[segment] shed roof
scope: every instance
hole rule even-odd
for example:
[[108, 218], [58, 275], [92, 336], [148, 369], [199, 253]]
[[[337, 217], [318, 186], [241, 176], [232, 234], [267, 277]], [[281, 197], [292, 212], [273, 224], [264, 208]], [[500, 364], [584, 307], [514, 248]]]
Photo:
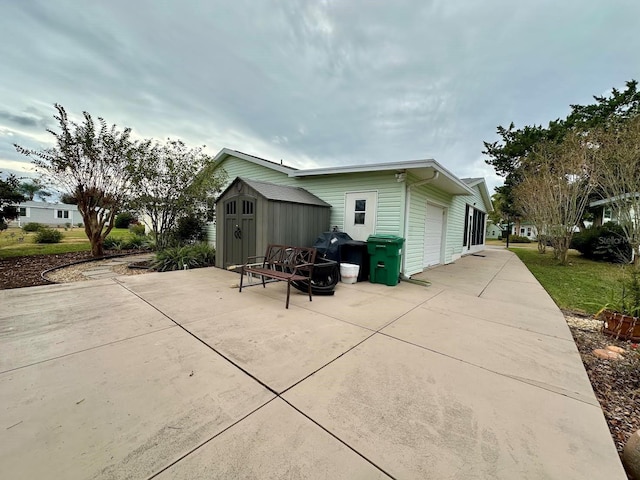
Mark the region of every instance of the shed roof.
[[222, 198], [233, 186], [239, 182], [243, 182], [254, 190], [259, 194], [268, 200], [273, 201], [312, 205], [327, 207], [331, 207], [331, 205], [325, 202], [316, 196], [304, 189], [299, 187], [285, 186], [272, 183], [237, 177], [229, 186], [218, 198]]

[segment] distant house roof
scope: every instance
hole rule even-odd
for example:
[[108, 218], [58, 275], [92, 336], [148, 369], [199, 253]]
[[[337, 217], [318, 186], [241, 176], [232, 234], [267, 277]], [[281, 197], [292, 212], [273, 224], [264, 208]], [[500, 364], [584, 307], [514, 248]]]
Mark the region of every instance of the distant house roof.
[[327, 207], [332, 206], [304, 189], [299, 187], [286, 186], [243, 178], [237, 177], [218, 198], [222, 198], [232, 188], [239, 182], [243, 182], [265, 198], [272, 201], [284, 202]]
[[[308, 177], [326, 175], [361, 173], [371, 172], [394, 171], [399, 174], [410, 173], [418, 178], [418, 182], [427, 181], [432, 185], [454, 195], [470, 195], [474, 193], [470, 187], [436, 161], [432, 159], [353, 165], [329, 167], [325, 168], [299, 169], [269, 161], [265, 159], [231, 149], [223, 148], [214, 159], [218, 163], [223, 161], [228, 156], [233, 156], [286, 174], [290, 177]], [[491, 205], [490, 200], [484, 203]]]
[[66, 209], [73, 210], [77, 210], [77, 205], [73, 204], [69, 204], [56, 202], [43, 202], [39, 201], [27, 200], [19, 203], [18, 207], [23, 207], [38, 208], [47, 210]]
[[640, 193], [630, 194], [632, 193], [626, 193], [628, 194], [620, 195], [590, 202], [589, 206], [592, 207], [604, 205], [616, 202], [620, 200], [632, 198], [636, 198], [640, 196]]
[[493, 207], [490, 194], [486, 185], [485, 179], [481, 177], [477, 177], [475, 178], [465, 178], [461, 179], [465, 184], [472, 188], [476, 186], [480, 186], [479, 189], [484, 202], [486, 206], [488, 211], [493, 211]]

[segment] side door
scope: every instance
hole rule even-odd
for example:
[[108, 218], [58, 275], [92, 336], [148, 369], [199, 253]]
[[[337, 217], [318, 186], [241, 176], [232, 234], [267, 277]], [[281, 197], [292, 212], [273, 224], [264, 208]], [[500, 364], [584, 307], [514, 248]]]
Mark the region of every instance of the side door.
[[246, 262], [248, 256], [252, 256], [256, 254], [256, 198], [245, 196], [238, 196], [225, 201], [223, 206], [224, 210], [224, 266], [242, 264]]
[[372, 191], [366, 192], [347, 192], [345, 198], [345, 206], [344, 231], [348, 234], [355, 240], [366, 241], [369, 235], [375, 233], [377, 206], [377, 192]]

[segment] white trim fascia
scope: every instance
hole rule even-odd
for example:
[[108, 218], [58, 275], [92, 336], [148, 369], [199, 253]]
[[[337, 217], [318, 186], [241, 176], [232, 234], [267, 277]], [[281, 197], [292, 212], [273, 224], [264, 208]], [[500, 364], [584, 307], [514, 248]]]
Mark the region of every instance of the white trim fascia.
[[220, 163], [228, 156], [233, 156], [252, 163], [277, 171], [286, 174], [290, 176], [298, 170], [283, 165], [279, 165], [275, 163], [234, 150], [226, 148], [223, 148], [214, 158], [214, 164]]
[[474, 195], [474, 191], [464, 182], [433, 159], [426, 159], [424, 160], [419, 160], [395, 162], [389, 162], [373, 164], [354, 165], [300, 170], [296, 170], [289, 174], [290, 177], [299, 177], [342, 174], [389, 171], [417, 169], [432, 168], [463, 189], [470, 195]]

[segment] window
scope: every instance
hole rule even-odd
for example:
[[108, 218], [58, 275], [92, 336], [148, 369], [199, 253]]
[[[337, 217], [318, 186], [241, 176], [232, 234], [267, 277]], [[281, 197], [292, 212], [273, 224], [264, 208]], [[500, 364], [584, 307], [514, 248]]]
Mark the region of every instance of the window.
[[69, 217], [69, 211], [65, 210], [57, 210], [57, 218], [63, 219], [62, 218], [68, 219]]
[[611, 219], [612, 217], [612, 211], [611, 207], [605, 207], [603, 211], [603, 215], [604, 219]]
[[360, 200], [355, 200], [355, 204], [354, 225], [365, 225], [366, 202], [365, 198]]
[[526, 228], [522, 227], [520, 229], [520, 235], [523, 236], [525, 235], [525, 229]]
[[27, 215], [27, 211], [26, 207], [19, 207], [19, 216], [26, 217]]
[[235, 215], [236, 213], [236, 203], [235, 201], [231, 201], [226, 204], [226, 215]]
[[244, 200], [242, 202], [242, 214], [245, 215], [253, 215], [254, 211], [254, 204], [252, 201]]
[[532, 231], [531, 227], [527, 227], [527, 237], [531, 237], [532, 233]]
[[464, 229], [463, 246], [467, 246], [468, 242], [469, 222], [469, 212], [470, 206], [467, 204], [465, 207], [465, 218]]

